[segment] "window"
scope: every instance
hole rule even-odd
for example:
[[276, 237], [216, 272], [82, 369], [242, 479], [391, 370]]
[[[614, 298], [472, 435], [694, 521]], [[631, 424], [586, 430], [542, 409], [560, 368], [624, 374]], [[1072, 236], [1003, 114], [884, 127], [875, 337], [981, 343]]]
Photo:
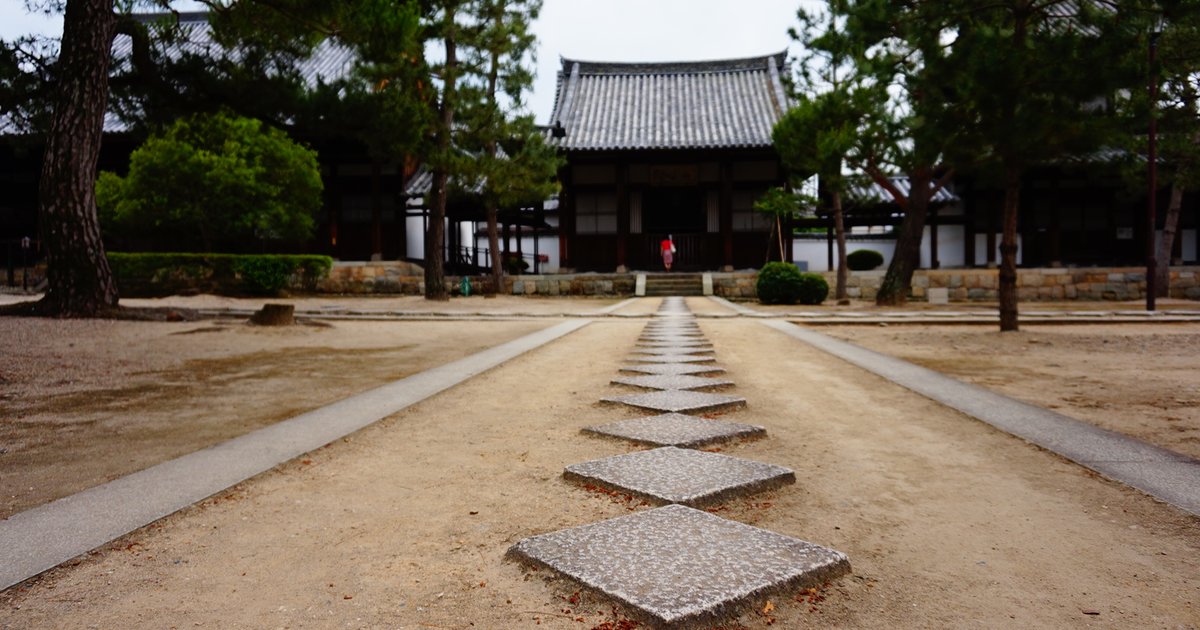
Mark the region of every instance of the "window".
[[760, 195], [756, 191], [740, 190], [733, 193], [732, 204], [732, 229], [736, 232], [749, 232], [770, 231], [773, 221], [770, 216], [754, 209], [754, 203]]
[[615, 234], [617, 230], [617, 206], [615, 192], [581, 192], [576, 195], [576, 234]]

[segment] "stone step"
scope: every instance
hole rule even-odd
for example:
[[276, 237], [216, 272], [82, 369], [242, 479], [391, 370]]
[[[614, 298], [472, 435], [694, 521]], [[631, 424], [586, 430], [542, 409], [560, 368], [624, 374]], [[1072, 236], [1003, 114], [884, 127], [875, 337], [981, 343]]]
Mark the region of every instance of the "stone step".
[[657, 446], [673, 446], [681, 448], [696, 448], [740, 438], [760, 438], [767, 434], [763, 426], [723, 421], [676, 413], [667, 413], [584, 427], [582, 433], [628, 440], [636, 443]]
[[667, 446], [659, 448], [614, 456], [567, 466], [563, 473], [564, 479], [584, 484], [591, 484], [628, 493], [662, 504], [676, 503], [697, 507], [713, 505], [735, 497], [748, 495], [795, 483], [794, 471], [783, 467], [715, 453]]
[[669, 505], [596, 523], [525, 538], [509, 549], [508, 556], [535, 566], [547, 567], [625, 604], [656, 626], [718, 625], [771, 595], [819, 585], [850, 573], [850, 563], [845, 553], [678, 505]]
[[645, 296], [699, 296], [703, 294], [703, 276], [699, 274], [646, 274]]

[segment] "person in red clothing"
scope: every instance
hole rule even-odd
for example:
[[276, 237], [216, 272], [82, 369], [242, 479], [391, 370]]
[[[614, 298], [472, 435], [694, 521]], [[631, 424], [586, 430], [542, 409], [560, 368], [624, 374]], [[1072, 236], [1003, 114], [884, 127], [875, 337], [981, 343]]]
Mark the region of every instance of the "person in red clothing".
[[676, 250], [671, 235], [670, 235], [660, 243], [662, 260], [666, 270], [670, 272], [673, 262], [673, 256]]

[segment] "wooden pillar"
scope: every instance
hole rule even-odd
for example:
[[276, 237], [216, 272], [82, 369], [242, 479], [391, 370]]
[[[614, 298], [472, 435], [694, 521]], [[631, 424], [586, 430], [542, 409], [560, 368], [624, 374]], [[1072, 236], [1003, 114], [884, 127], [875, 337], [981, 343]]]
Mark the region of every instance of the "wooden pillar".
[[561, 185], [559, 196], [558, 218], [558, 234], [560, 269], [569, 269], [574, 266], [571, 259], [571, 244], [574, 237], [574, 197], [572, 193], [571, 170], [569, 166], [564, 166], [559, 171], [559, 178]]
[[930, 248], [930, 269], [940, 269], [938, 235], [938, 211], [937, 207], [931, 205], [929, 209]]
[[371, 261], [381, 261], [383, 257], [382, 240], [382, 198], [381, 165], [379, 160], [373, 160], [371, 166]]
[[732, 271], [734, 264], [732, 214], [732, 198], [733, 192], [732, 163], [728, 161], [722, 161], [720, 165], [719, 225], [722, 242], [724, 271]]
[[975, 259], [975, 229], [974, 206], [969, 197], [963, 201], [963, 216], [964, 249], [963, 253], [964, 259], [964, 266], [970, 268], [976, 266]]
[[987, 249], [985, 259], [986, 266], [993, 269], [996, 265], [996, 205], [990, 204], [987, 214], [987, 222], [986, 245]]
[[621, 273], [627, 272], [627, 249], [629, 237], [630, 221], [629, 199], [627, 182], [628, 164], [620, 163], [616, 167], [617, 213], [617, 243], [616, 247], [617, 263], [616, 272]]

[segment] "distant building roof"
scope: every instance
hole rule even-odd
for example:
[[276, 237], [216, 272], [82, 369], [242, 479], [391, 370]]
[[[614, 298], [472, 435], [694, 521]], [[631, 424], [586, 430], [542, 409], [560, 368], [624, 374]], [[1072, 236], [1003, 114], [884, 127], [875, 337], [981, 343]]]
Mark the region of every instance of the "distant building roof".
[[[849, 200], [861, 205], [882, 204], [895, 204], [894, 198], [885, 188], [870, 178], [853, 179], [849, 182], [846, 196]], [[929, 202], [940, 204], [951, 204], [960, 201], [959, 197], [947, 187], [938, 189]], [[889, 180], [905, 196], [911, 195], [909, 178], [902, 176], [890, 176]]]
[[[176, 14], [142, 14], [134, 16], [141, 21], [148, 22], [174, 20], [177, 14], [180, 31], [178, 38], [165, 44], [157, 43], [152, 44], [160, 47], [159, 53], [172, 60], [178, 60], [186, 54], [191, 54], [217, 58], [228, 55], [236, 59], [237, 51], [228, 51], [219, 43], [214, 40], [207, 14], [202, 12], [185, 12]], [[307, 87], [314, 88], [321, 82], [329, 83], [348, 77], [353, 70], [357, 58], [351, 49], [327, 39], [315, 47], [310, 57], [296, 61], [296, 70]], [[112, 50], [113, 70], [118, 72], [127, 69], [133, 56], [133, 39], [125, 35], [118, 35], [114, 40]], [[108, 112], [105, 117], [103, 129], [105, 133], [121, 133], [129, 130], [129, 125], [114, 113]]]
[[650, 63], [605, 63], [564, 59], [559, 73], [555, 107], [549, 124], [558, 128], [551, 142], [566, 150], [663, 149], [759, 147], [772, 147], [771, 130], [790, 105], [780, 77], [786, 70], [786, 52], [772, 55], [740, 59], [688, 62]]

